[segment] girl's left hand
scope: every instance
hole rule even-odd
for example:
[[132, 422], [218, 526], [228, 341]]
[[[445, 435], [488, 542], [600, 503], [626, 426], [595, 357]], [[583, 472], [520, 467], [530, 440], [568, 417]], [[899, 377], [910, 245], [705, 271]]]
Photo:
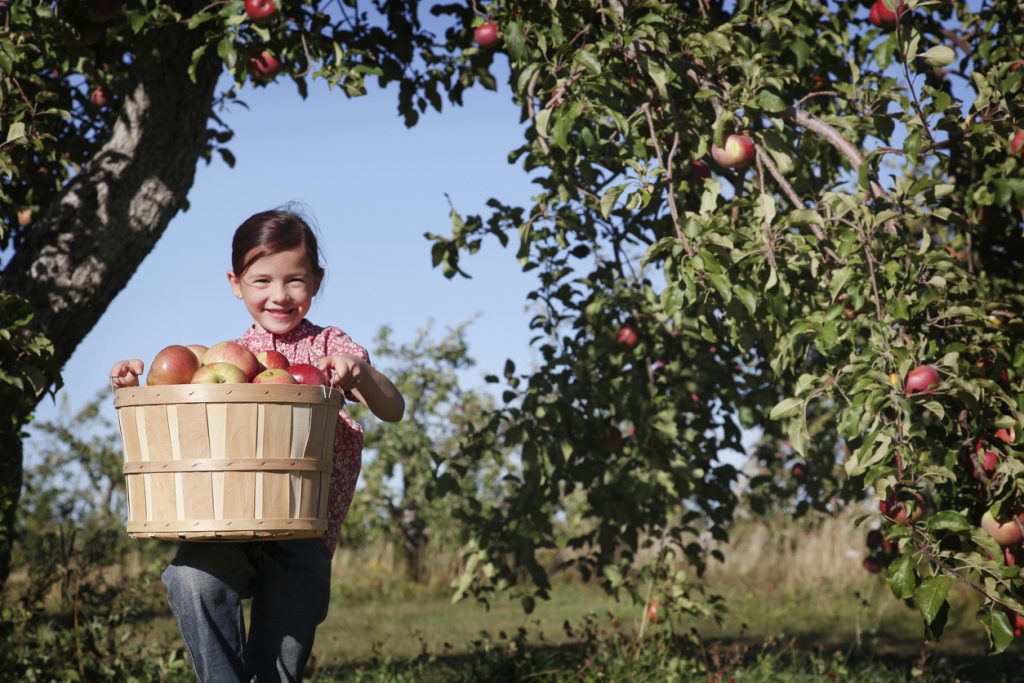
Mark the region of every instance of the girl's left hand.
[[368, 365], [363, 360], [353, 356], [342, 354], [339, 354], [322, 358], [316, 365], [326, 373], [333, 369], [332, 384], [344, 391], [348, 391], [358, 388], [361, 382], [369, 373]]

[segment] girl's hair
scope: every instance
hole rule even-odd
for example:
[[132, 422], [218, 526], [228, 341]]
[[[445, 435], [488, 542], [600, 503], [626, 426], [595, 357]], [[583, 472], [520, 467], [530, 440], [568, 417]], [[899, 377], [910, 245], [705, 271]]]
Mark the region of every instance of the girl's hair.
[[244, 221], [235, 232], [232, 243], [232, 266], [234, 274], [239, 277], [257, 260], [262, 257], [301, 247], [306, 253], [313, 271], [318, 275], [322, 275], [324, 271], [320, 261], [320, 254], [316, 235], [306, 220], [299, 214], [291, 210], [275, 209], [254, 214]]

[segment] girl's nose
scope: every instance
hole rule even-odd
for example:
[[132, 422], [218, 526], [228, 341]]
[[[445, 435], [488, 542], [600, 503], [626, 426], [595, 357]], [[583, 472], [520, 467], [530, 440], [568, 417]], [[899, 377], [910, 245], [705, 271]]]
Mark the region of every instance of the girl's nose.
[[286, 288], [282, 285], [278, 285], [273, 288], [271, 294], [271, 300], [274, 302], [284, 302], [288, 301], [290, 297]]

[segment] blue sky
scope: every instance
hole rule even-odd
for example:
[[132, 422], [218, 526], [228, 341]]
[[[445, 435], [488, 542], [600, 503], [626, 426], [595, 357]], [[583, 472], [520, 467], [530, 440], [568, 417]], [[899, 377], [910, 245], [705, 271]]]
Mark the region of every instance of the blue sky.
[[525, 205], [532, 191], [524, 169], [508, 165], [507, 153], [522, 142], [519, 114], [507, 85], [507, 61], [498, 57], [499, 92], [478, 88], [466, 94], [464, 106], [425, 115], [413, 129], [406, 129], [396, 110], [396, 90], [371, 89], [367, 96], [351, 100], [317, 81], [304, 101], [288, 78], [265, 88], [244, 87], [240, 96], [251, 108], [235, 107], [223, 115], [236, 134], [229, 146], [238, 161], [232, 170], [217, 156], [211, 165], [200, 164], [189, 198], [190, 209], [174, 218], [163, 237], [64, 367], [64, 383], [56, 404], [47, 397], [37, 407], [37, 420], [54, 419], [63, 396], [73, 409], [90, 400], [105, 383], [109, 368], [117, 359], [137, 357], [148, 363], [166, 344], [211, 344], [240, 336], [251, 322], [244, 306], [231, 295], [226, 280], [233, 230], [250, 214], [292, 201], [301, 202], [319, 225], [328, 279], [309, 316], [315, 323], [337, 325], [369, 348], [380, 325], [392, 326], [396, 340], [408, 340], [432, 318], [436, 334], [480, 314], [469, 330], [470, 353], [479, 363], [463, 377], [466, 386], [483, 385], [482, 375], [499, 371], [508, 357], [524, 368], [532, 364], [525, 303], [534, 275], [521, 273], [513, 254], [492, 239], [462, 266], [474, 279], [447, 280], [432, 264], [425, 232], [449, 234], [448, 194], [461, 214], [486, 213], [485, 201], [491, 197]]

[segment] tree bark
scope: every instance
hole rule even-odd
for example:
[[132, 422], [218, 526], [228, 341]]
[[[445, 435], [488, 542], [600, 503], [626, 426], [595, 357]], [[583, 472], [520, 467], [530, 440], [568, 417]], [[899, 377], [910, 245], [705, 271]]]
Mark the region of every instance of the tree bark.
[[[70, 180], [29, 231], [0, 275], [0, 290], [23, 296], [36, 311], [35, 324], [54, 342], [56, 367], [62, 367], [158, 241], [172, 218], [185, 206], [198, 161], [207, 146], [206, 131], [222, 63], [213, 49], [202, 56], [195, 70], [195, 83], [188, 75], [192, 52], [201, 44], [202, 34], [173, 23], [141, 35], [133, 56], [132, 87], [128, 88], [109, 139], [79, 174]], [[8, 575], [13, 534], [12, 525], [22, 483], [22, 448], [17, 434], [0, 437], [0, 593]], [[29, 416], [22, 415], [18, 423], [25, 424]]]

